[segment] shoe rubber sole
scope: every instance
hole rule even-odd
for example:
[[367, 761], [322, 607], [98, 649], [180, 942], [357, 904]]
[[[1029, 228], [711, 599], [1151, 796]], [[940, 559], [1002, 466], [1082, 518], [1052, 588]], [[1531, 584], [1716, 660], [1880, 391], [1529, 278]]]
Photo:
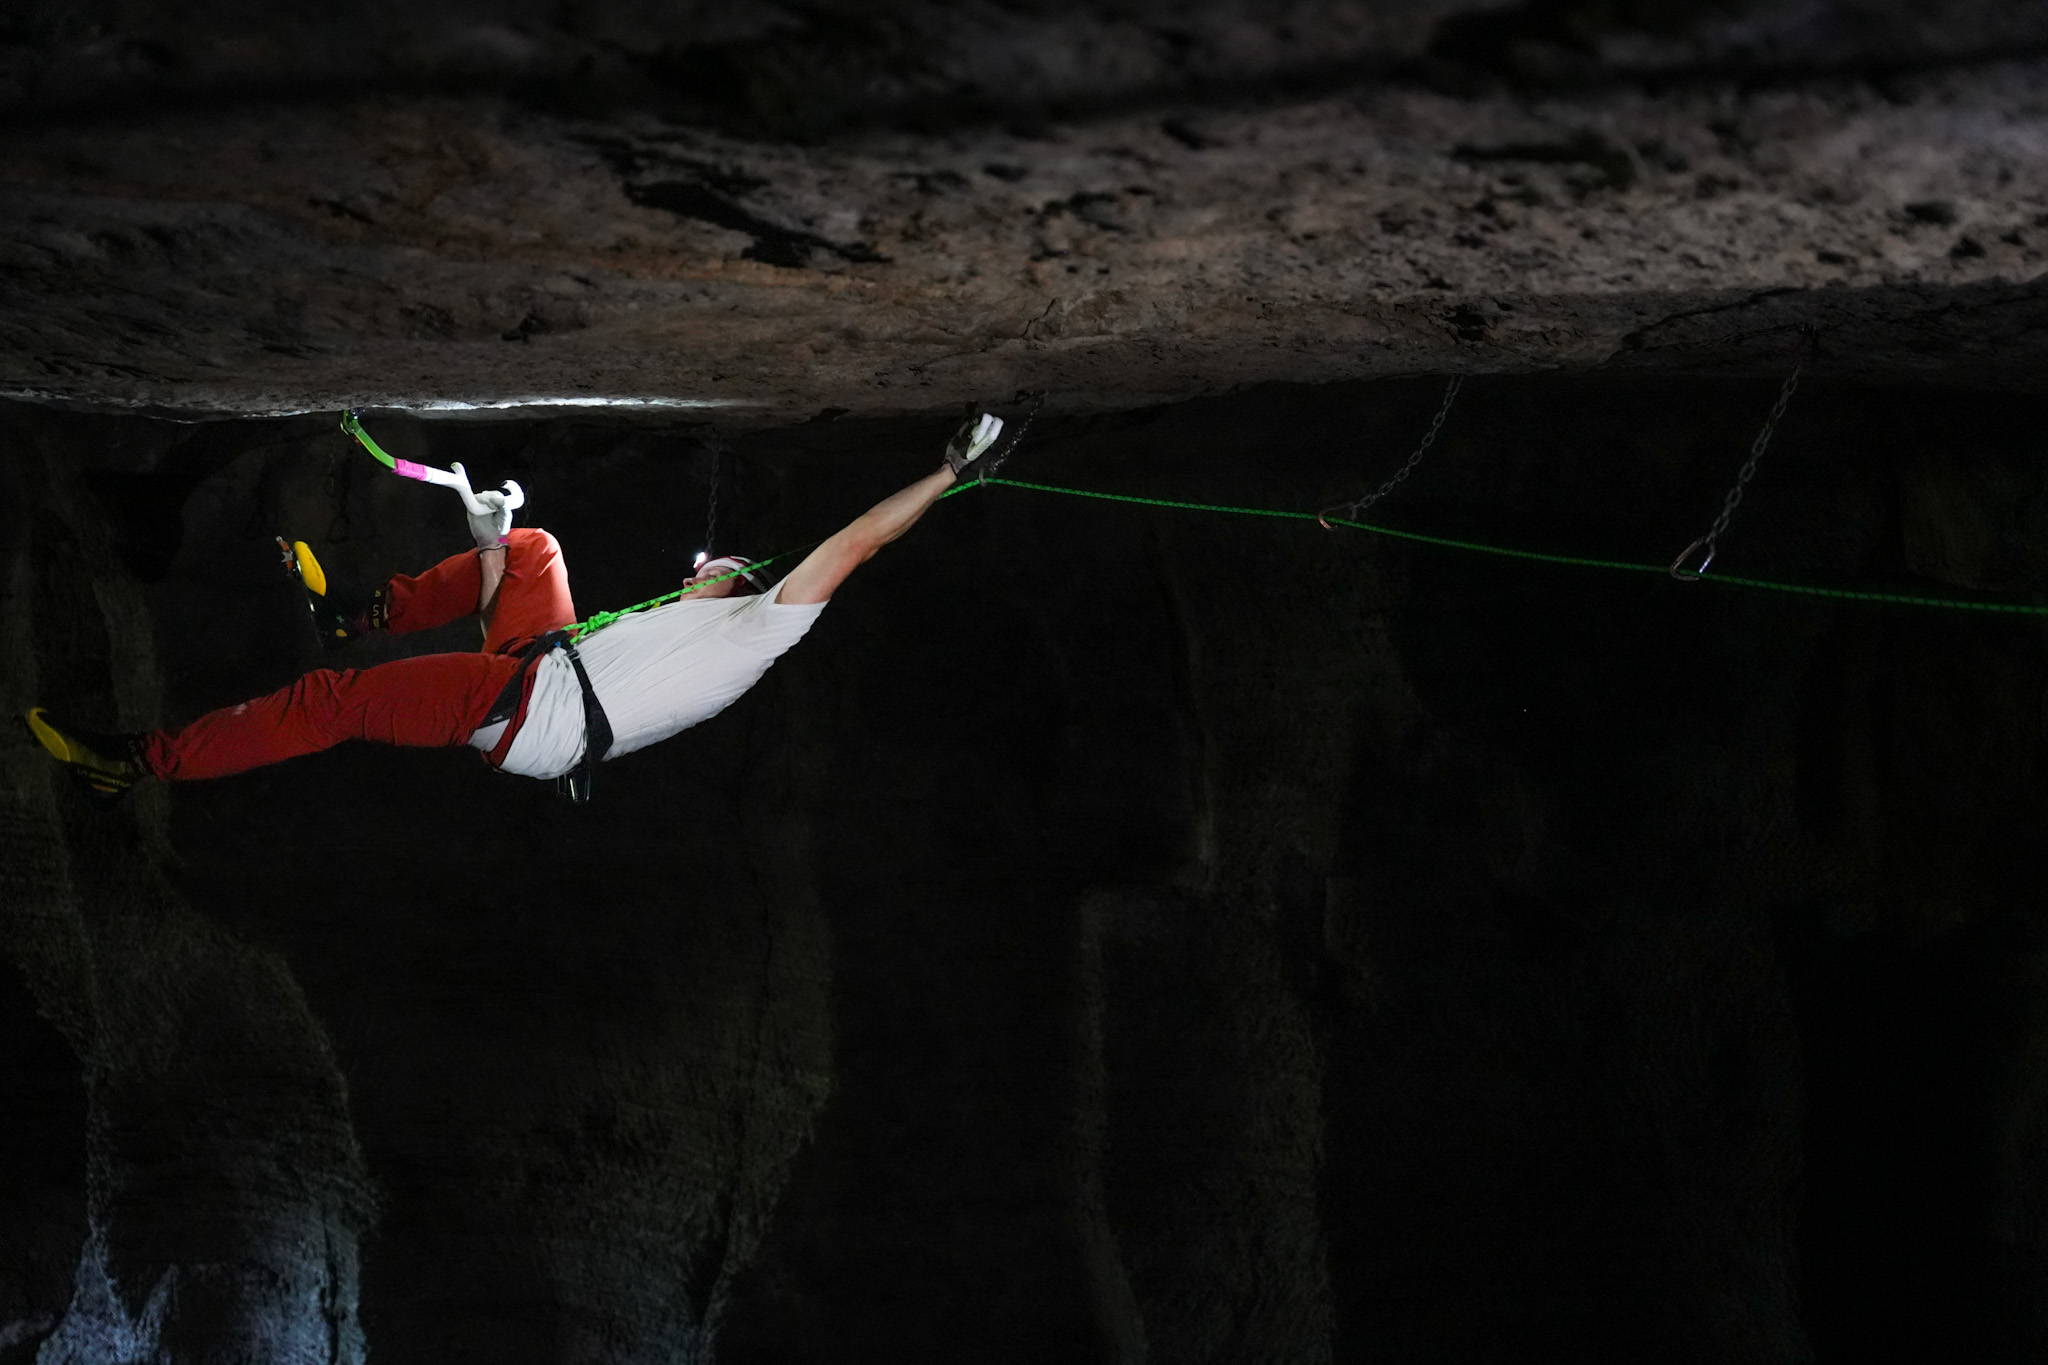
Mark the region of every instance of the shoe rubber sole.
[[275, 538], [285, 571], [298, 579], [311, 594], [324, 599], [327, 592], [327, 584], [323, 570], [310, 546], [304, 541], [286, 541], [281, 535]]
[[142, 775], [131, 764], [109, 758], [77, 738], [64, 732], [52, 722], [46, 709], [37, 706], [24, 714], [23, 723], [40, 745], [72, 774], [99, 794], [110, 796], [120, 795]]
[[310, 546], [304, 541], [286, 541], [281, 535], [276, 540], [285, 570], [300, 582], [307, 594], [307, 603], [314, 620], [316, 631], [330, 648], [352, 639], [355, 635], [327, 595], [327, 581], [322, 567]]

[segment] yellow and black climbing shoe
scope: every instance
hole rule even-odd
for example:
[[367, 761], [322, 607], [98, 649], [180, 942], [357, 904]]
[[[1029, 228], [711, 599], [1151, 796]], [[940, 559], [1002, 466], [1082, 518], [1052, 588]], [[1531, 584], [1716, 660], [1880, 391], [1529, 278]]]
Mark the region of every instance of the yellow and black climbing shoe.
[[133, 784], [149, 775], [137, 754], [137, 736], [101, 734], [57, 722], [44, 708], [36, 707], [26, 712], [23, 722], [40, 745], [63, 766], [66, 772], [97, 796], [109, 799], [120, 796]]
[[339, 607], [330, 595], [325, 573], [309, 545], [302, 541], [287, 541], [281, 536], [276, 538], [285, 571], [302, 586], [317, 633], [326, 647], [333, 648], [350, 641], [370, 627], [366, 615]]

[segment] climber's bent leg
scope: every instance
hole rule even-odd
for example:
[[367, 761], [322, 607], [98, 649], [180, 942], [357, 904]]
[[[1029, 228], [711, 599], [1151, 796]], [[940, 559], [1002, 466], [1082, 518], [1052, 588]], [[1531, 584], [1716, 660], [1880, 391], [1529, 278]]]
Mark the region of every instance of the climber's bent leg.
[[477, 614], [480, 573], [476, 551], [468, 550], [445, 559], [417, 576], [397, 574], [377, 591], [374, 614], [379, 626], [393, 634], [405, 634], [439, 627]]
[[[518, 528], [509, 532], [503, 574], [486, 627], [484, 649], [490, 653], [575, 622], [576, 616], [560, 545], [550, 533], [536, 528]], [[478, 551], [470, 550], [450, 557], [417, 576], [395, 575], [379, 593], [384, 627], [395, 635], [430, 629], [477, 614], [483, 578]]]
[[411, 747], [464, 746], [521, 663], [514, 655], [450, 653], [398, 661], [363, 670], [317, 670], [270, 695], [213, 712], [180, 729], [152, 732], [141, 739], [140, 756], [152, 775], [171, 782], [227, 776], [356, 740]]
[[486, 621], [485, 649], [493, 654], [574, 623], [577, 617], [560, 543], [547, 531], [536, 528], [515, 528], [509, 533], [503, 575]]

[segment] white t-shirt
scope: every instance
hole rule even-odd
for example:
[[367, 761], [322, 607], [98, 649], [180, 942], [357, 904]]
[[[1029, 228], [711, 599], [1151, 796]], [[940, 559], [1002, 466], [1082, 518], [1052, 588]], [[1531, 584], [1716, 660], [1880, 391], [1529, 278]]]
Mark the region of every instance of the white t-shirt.
[[[576, 646], [614, 735], [607, 759], [630, 753], [707, 720], [734, 702], [758, 681], [777, 658], [805, 635], [826, 604], [791, 605], [779, 602], [780, 586], [772, 594], [681, 600], [619, 619]], [[586, 739], [581, 687], [566, 653], [556, 648], [537, 661], [525, 718], [500, 767], [505, 772], [545, 779], [571, 772], [582, 759]], [[468, 742], [487, 753], [503, 734], [504, 722], [481, 729]]]

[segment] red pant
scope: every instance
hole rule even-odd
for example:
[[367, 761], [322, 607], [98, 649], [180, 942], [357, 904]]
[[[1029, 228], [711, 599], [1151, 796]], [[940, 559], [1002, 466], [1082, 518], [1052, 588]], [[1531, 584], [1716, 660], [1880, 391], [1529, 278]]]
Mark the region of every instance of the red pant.
[[[514, 650], [531, 638], [572, 623], [577, 618], [559, 545], [545, 530], [517, 529], [511, 532], [504, 574], [481, 652], [433, 654], [357, 670], [315, 670], [273, 694], [210, 713], [181, 729], [151, 732], [142, 742], [143, 759], [156, 778], [175, 781], [222, 777], [356, 740], [415, 747], [464, 746], [520, 666]], [[469, 551], [446, 559], [418, 577], [395, 576], [386, 587], [387, 629], [395, 635], [433, 628], [475, 614], [482, 576], [477, 554]]]

